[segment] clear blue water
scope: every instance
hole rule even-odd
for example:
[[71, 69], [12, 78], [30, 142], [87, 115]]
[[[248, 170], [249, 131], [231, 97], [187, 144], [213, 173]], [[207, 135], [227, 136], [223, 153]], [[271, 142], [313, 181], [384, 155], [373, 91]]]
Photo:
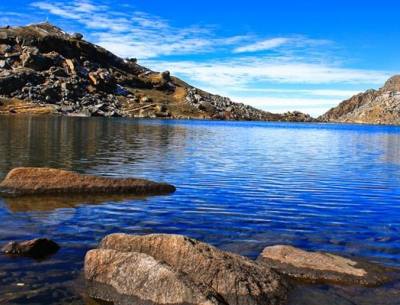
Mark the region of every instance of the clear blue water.
[[[79, 171], [83, 173], [122, 177], [134, 176], [172, 183], [178, 187], [174, 195], [132, 199], [127, 198], [74, 200], [69, 198], [49, 202], [33, 200], [18, 201], [0, 198], [0, 243], [46, 236], [58, 242], [62, 248], [55, 256], [45, 262], [35, 262], [28, 259], [16, 259], [0, 256], [0, 304], [81, 304], [87, 302], [81, 279], [83, 259], [86, 251], [96, 246], [102, 237], [112, 232], [143, 233], [161, 232], [185, 234], [233, 252], [255, 258], [266, 245], [290, 244], [307, 249], [328, 251], [364, 257], [387, 265], [400, 266], [400, 127], [347, 125], [194, 121], [154, 121], [121, 119], [41, 118], [0, 117], [0, 179], [12, 168], [19, 166], [47, 166]], [[368, 304], [371, 292], [334, 290], [335, 293], [352, 295], [353, 304]], [[399, 284], [387, 288], [387, 304], [399, 304], [392, 295], [399, 297]]]

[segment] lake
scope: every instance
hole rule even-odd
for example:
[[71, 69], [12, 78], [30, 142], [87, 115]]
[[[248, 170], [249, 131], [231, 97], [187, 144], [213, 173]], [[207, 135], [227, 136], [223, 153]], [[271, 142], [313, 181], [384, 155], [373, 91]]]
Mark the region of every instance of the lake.
[[[83, 173], [117, 177], [140, 177], [174, 184], [178, 191], [173, 195], [142, 198], [99, 198], [91, 200], [73, 198], [38, 200], [0, 199], [0, 243], [46, 236], [58, 242], [62, 248], [56, 255], [47, 260], [39, 262], [23, 258], [13, 259], [0, 255], [0, 304], [78, 304], [91, 303], [85, 295], [82, 277], [83, 258], [87, 250], [95, 247], [105, 235], [116, 232], [139, 234], [150, 233], [175, 233], [187, 235], [240, 254], [256, 258], [265, 246], [277, 244], [289, 244], [311, 250], [321, 250], [363, 257], [386, 265], [400, 267], [400, 128], [386, 126], [244, 122], [136, 120], [118, 119], [47, 117], [0, 117], [0, 179], [11, 169], [20, 166], [45, 166], [77, 171]], [[334, 304], [400, 304], [400, 283], [396, 282], [378, 289], [327, 287], [300, 287], [294, 293], [291, 304], [318, 305], [331, 305], [317, 300], [327, 297]]]

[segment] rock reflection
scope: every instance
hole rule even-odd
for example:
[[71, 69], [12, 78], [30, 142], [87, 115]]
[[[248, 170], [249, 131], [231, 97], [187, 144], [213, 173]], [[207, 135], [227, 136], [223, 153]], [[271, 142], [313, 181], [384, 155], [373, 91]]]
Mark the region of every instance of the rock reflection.
[[11, 213], [26, 212], [48, 212], [59, 209], [68, 208], [74, 208], [84, 204], [99, 205], [106, 202], [122, 202], [128, 200], [143, 200], [148, 197], [142, 196], [137, 196], [126, 194], [120, 195], [90, 195], [56, 196], [29, 196], [4, 198], [5, 205]]
[[183, 152], [179, 149], [185, 146], [187, 128], [180, 126], [165, 126], [165, 128], [150, 124], [141, 124], [137, 121], [131, 120], [106, 120], [99, 118], [86, 119], [61, 117], [1, 117], [0, 123], [0, 178], [4, 177], [10, 169], [21, 166], [54, 167], [60, 167], [64, 169], [85, 172], [99, 165], [104, 166], [118, 164], [133, 164], [147, 160], [152, 161], [160, 159], [166, 154], [172, 152], [176, 155]]

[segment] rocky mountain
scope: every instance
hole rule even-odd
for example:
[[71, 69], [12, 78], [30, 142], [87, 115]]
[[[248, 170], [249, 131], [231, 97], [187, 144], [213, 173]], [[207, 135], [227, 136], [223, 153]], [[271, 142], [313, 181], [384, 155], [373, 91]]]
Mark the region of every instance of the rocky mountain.
[[85, 41], [80, 33], [69, 34], [48, 23], [43, 23], [22, 27], [0, 27], [0, 114], [17, 113], [42, 114], [58, 114], [72, 116], [106, 116], [141, 117], [226, 119], [237, 120], [300, 121], [312, 121], [311, 116], [296, 112], [284, 114], [274, 114], [256, 109], [250, 106], [233, 102], [227, 98], [211, 94], [191, 86], [173, 76], [167, 71], [161, 73], [152, 71], [138, 64], [135, 58], [123, 59], [100, 47]]
[[377, 90], [369, 90], [354, 96], [338, 105], [337, 107], [333, 108], [319, 118], [319, 120], [326, 122], [366, 123], [373, 124], [391, 124], [396, 125], [400, 124], [400, 75], [396, 75], [389, 79], [381, 89]]

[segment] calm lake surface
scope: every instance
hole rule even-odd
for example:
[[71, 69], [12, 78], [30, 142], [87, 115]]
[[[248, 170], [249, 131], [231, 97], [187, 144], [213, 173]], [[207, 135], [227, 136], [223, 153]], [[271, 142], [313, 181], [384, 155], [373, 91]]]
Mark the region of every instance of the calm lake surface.
[[[165, 121], [89, 118], [61, 118], [0, 117], [0, 180], [12, 168], [20, 166], [46, 166], [78, 171], [82, 173], [120, 177], [134, 176], [172, 183], [178, 187], [174, 195], [143, 198], [81, 198], [14, 200], [0, 198], [0, 243], [46, 236], [56, 241], [63, 247], [54, 257], [42, 262], [22, 258], [14, 259], [0, 255], [0, 304], [81, 304], [92, 302], [85, 299], [82, 276], [83, 259], [87, 250], [95, 247], [102, 237], [115, 231], [138, 234], [163, 232], [184, 234], [213, 244], [221, 248], [255, 258], [266, 245], [289, 244], [312, 250], [321, 250], [362, 257], [388, 265], [400, 267], [400, 128], [380, 126], [191, 121]], [[396, 282], [379, 289], [365, 289], [330, 287], [304, 287], [298, 291], [291, 304], [314, 305], [315, 300], [329, 296], [330, 303], [315, 303], [316, 305], [347, 304], [400, 304], [400, 284]]]

